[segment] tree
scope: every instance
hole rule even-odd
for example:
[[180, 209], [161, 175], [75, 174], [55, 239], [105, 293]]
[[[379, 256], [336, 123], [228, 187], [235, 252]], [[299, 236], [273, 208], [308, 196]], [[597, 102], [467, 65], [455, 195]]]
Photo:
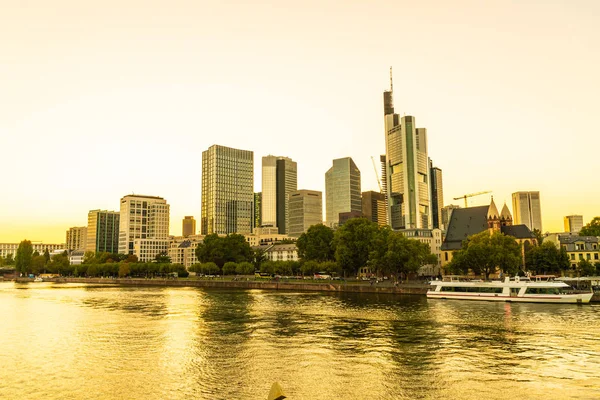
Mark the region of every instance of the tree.
[[590, 261], [586, 260], [580, 260], [577, 266], [577, 271], [579, 276], [594, 276], [596, 269], [595, 265], [593, 265]]
[[378, 246], [371, 254], [370, 264], [379, 275], [396, 275], [403, 274], [407, 276], [412, 273], [417, 273], [420, 268], [426, 264], [437, 264], [437, 257], [432, 253], [428, 244], [413, 239], [409, 239], [397, 232], [383, 232], [378, 241]]
[[345, 223], [336, 231], [334, 236], [335, 256], [336, 261], [344, 271], [352, 275], [356, 275], [358, 269], [368, 264], [370, 254], [373, 249], [373, 245], [378, 233], [378, 225], [364, 218], [352, 218]]
[[129, 263], [123, 262], [124, 263], [120, 263], [119, 267], [118, 276], [121, 277], [125, 277], [129, 275], [130, 275], [131, 272]]
[[44, 252], [45, 263], [48, 264], [50, 261], [50, 254], [48, 249], [46, 248]]
[[130, 263], [136, 263], [139, 261], [137, 256], [133, 254], [132, 254], [125, 255], [120, 255], [124, 257], [125, 262]]
[[14, 265], [15, 263], [15, 259], [14, 261], [13, 255], [11, 252], [9, 255], [8, 253], [4, 261], [5, 265], [9, 266], [10, 265]]
[[550, 242], [545, 242], [540, 246], [534, 246], [525, 252], [525, 261], [526, 269], [535, 273], [535, 274], [558, 273], [569, 268], [570, 262], [566, 250], [557, 248], [557, 246]]
[[599, 237], [600, 235], [600, 217], [595, 217], [586, 225], [580, 230], [579, 235], [582, 236], [594, 236]]
[[507, 274], [516, 274], [522, 261], [521, 252], [521, 248], [514, 238], [505, 235], [499, 232], [495, 232], [492, 234], [487, 230], [471, 236], [464, 241], [461, 249], [455, 252], [452, 261], [448, 264], [448, 269], [453, 272], [459, 272], [466, 273], [470, 270], [479, 275], [484, 274], [486, 280], [499, 269]]
[[542, 233], [538, 228], [532, 230], [532, 234], [535, 236], [537, 243], [538, 246], [541, 246], [543, 242], [544, 238], [543, 234]]
[[242, 275], [253, 275], [255, 270], [255, 269], [254, 265], [249, 262], [242, 262], [238, 264], [237, 263], [236, 272], [237, 274]]
[[24, 240], [20, 242], [16, 255], [15, 260], [15, 265], [16, 271], [24, 274], [28, 273], [31, 263], [33, 251], [33, 248], [30, 240]]
[[265, 249], [261, 248], [257, 248], [253, 249], [253, 257], [252, 262], [255, 269], [255, 270], [259, 270], [262, 263], [267, 260], [266, 251]]
[[56, 254], [51, 257], [51, 261], [48, 266], [48, 269], [56, 273], [63, 275], [68, 275], [69, 272], [73, 272], [71, 271], [69, 257], [63, 254]]
[[238, 266], [238, 264], [234, 262], [226, 262], [223, 267], [223, 274], [226, 275], [232, 275], [236, 273], [236, 270]]
[[243, 235], [237, 234], [230, 234], [224, 237], [220, 237], [216, 234], [206, 235], [202, 243], [199, 243], [196, 252], [198, 260], [204, 262], [213, 262], [221, 267], [228, 261], [239, 263], [239, 262], [250, 261], [253, 259], [253, 251]]
[[167, 254], [166, 252], [160, 252], [162, 253], [158, 253], [155, 257], [155, 262], [160, 263], [164, 263], [169, 264], [171, 263], [171, 259]]
[[327, 261], [331, 261], [335, 260], [334, 233], [332, 229], [322, 224], [310, 226], [306, 233], [301, 234], [296, 243], [298, 250], [298, 256], [304, 261], [312, 260], [320, 262]]
[[46, 261], [44, 256], [37, 255], [39, 256], [34, 256], [32, 257], [31, 266], [31, 272], [36, 275], [43, 271], [46, 264]]
[[39, 250], [38, 252], [37, 250], [33, 252], [32, 257], [35, 257], [40, 256]]

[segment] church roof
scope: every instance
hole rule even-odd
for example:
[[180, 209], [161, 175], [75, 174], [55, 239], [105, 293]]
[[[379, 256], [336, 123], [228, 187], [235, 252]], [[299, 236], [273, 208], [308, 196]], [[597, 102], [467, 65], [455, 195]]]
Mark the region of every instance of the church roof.
[[529, 228], [525, 225], [521, 224], [522, 225], [502, 226], [500, 231], [507, 236], [511, 236], [518, 239], [522, 239], [535, 238], [535, 237]]
[[454, 209], [451, 215], [448, 228], [445, 239], [440, 250], [457, 250], [462, 247], [462, 243], [467, 237], [481, 232], [488, 229], [488, 222], [487, 217], [490, 206], [477, 206], [479, 207], [460, 208]]
[[512, 221], [512, 216], [505, 202], [504, 205], [502, 209], [500, 217], [502, 218], [500, 219], [511, 219]]
[[497, 219], [500, 217], [500, 213], [499, 213], [497, 208], [492, 197], [487, 214], [487, 218], [490, 219]]

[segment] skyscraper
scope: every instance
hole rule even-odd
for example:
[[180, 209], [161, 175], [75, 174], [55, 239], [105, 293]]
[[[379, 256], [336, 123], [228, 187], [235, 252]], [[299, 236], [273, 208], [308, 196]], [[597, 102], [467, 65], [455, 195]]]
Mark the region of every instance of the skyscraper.
[[322, 223], [322, 195], [321, 191], [303, 190], [290, 193], [289, 199], [289, 224], [288, 235], [294, 237], [298, 237], [307, 231], [310, 226]]
[[387, 215], [386, 211], [385, 194], [373, 191], [362, 192], [362, 215], [370, 221], [377, 223], [380, 226], [385, 226], [386, 224]]
[[67, 250], [71, 251], [76, 250], [85, 250], [87, 243], [87, 227], [85, 226], [83, 227], [73, 227], [69, 229], [66, 233], [66, 246]]
[[271, 225], [279, 228], [279, 233], [286, 234], [289, 215], [288, 204], [289, 194], [297, 189], [297, 163], [289, 158], [269, 155], [262, 158], [262, 197], [261, 201], [262, 211], [262, 225]]
[[429, 163], [430, 178], [431, 190], [431, 204], [432, 222], [433, 228], [440, 228], [442, 225], [442, 218], [441, 211], [444, 206], [443, 193], [442, 171], [439, 167], [434, 167], [430, 158]]
[[384, 91], [384, 107], [386, 150], [386, 169], [388, 204], [388, 219], [392, 229], [398, 229], [431, 228], [431, 208], [429, 194], [429, 176], [427, 142], [427, 133], [425, 128], [416, 128], [415, 118], [411, 116], [401, 117], [394, 112], [393, 99], [393, 85], [389, 91]]
[[564, 217], [564, 226], [565, 232], [575, 233], [578, 234], [583, 227], [583, 216], [581, 215], [570, 215]]
[[121, 254], [135, 254], [140, 262], [145, 262], [153, 260], [157, 254], [168, 252], [169, 238], [169, 228], [170, 208], [165, 199], [156, 196], [136, 195], [127, 195], [122, 198], [120, 202], [119, 252]]
[[120, 213], [116, 211], [98, 210], [91, 210], [88, 214], [88, 220], [86, 246], [85, 250], [91, 252], [98, 252], [119, 253], [119, 237]]
[[196, 233], [196, 220], [192, 217], [194, 216], [185, 216], [183, 220], [182, 221], [182, 236], [186, 237], [197, 234]]
[[218, 145], [214, 145], [202, 153], [202, 179], [201, 234], [206, 235], [214, 233], [221, 234], [238, 233], [243, 234], [252, 233], [253, 203], [254, 198], [253, 185], [253, 152], [226, 147]]
[[540, 195], [539, 191], [529, 191], [525, 192], [516, 192], [512, 194], [512, 202], [514, 223], [515, 225], [524, 224], [531, 230], [537, 229], [542, 232], [541, 204], [540, 206]]
[[329, 169], [325, 175], [326, 197], [326, 222], [329, 227], [336, 227], [339, 223], [339, 214], [347, 212], [362, 212], [361, 193], [361, 180], [360, 171], [350, 157], [333, 160], [333, 166]]
[[441, 222], [440, 229], [444, 230], [448, 229], [452, 214], [453, 211], [460, 208], [460, 206], [451, 204], [450, 205], [442, 207], [440, 214], [441, 216]]

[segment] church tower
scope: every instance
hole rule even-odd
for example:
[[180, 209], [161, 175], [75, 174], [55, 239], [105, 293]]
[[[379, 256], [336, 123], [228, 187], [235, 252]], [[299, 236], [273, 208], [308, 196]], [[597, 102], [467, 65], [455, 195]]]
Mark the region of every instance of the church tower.
[[487, 216], [488, 228], [492, 233], [496, 231], [500, 231], [501, 225], [501, 220], [500, 215], [494, 201], [492, 196], [490, 207], [489, 205]]
[[500, 215], [500, 220], [501, 226], [511, 226], [513, 225], [513, 221], [512, 216], [506, 204], [505, 202]]

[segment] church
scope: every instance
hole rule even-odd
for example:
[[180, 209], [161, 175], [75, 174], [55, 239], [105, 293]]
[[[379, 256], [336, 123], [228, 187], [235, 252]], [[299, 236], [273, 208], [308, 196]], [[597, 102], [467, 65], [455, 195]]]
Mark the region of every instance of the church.
[[442, 257], [441, 263], [442, 269], [452, 260], [453, 252], [462, 249], [462, 242], [471, 236], [487, 230], [491, 232], [501, 232], [506, 235], [514, 237], [522, 246], [523, 260], [525, 250], [536, 242], [535, 236], [526, 225], [513, 225], [513, 218], [505, 202], [500, 214], [492, 197], [490, 206], [483, 206], [454, 209], [451, 215], [446, 235], [441, 247]]

